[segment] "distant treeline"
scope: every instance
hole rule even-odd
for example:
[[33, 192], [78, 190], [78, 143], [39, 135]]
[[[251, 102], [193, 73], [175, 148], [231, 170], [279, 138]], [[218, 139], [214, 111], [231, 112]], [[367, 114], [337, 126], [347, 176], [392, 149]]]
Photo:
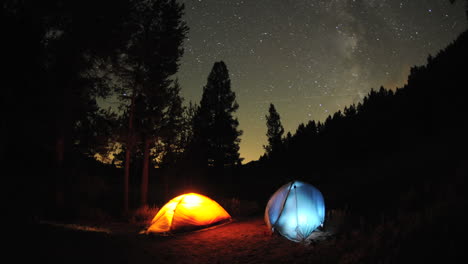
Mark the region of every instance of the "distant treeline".
[[300, 124], [294, 134], [289, 133], [282, 138], [282, 144], [261, 158], [261, 163], [270, 166], [313, 166], [317, 168], [325, 167], [329, 165], [354, 163], [376, 155], [382, 155], [407, 149], [413, 146], [419, 145], [424, 148], [442, 143], [448, 145], [453, 152], [462, 154], [467, 142], [468, 122], [467, 114], [468, 86], [467, 76], [468, 62], [468, 32], [464, 32], [459, 38], [434, 57], [429, 55], [426, 66], [417, 66], [412, 68], [406, 85], [393, 91], [381, 87], [377, 90], [373, 90], [356, 105], [349, 106], [331, 115], [323, 122], [310, 121], [305, 124]]
[[[323, 122], [310, 121], [305, 124], [300, 124], [294, 134], [288, 133], [271, 148], [272, 139], [265, 155], [258, 161], [247, 165], [250, 170], [264, 179], [280, 183], [290, 179], [301, 178], [325, 188], [333, 187], [333, 191], [327, 196], [331, 200], [340, 195], [340, 204], [353, 202], [350, 200], [346, 201], [346, 197], [351, 196], [355, 198], [362, 195], [362, 199], [377, 199], [371, 195], [382, 197], [389, 194], [386, 199], [391, 199], [392, 195], [383, 190], [391, 189], [393, 193], [401, 189], [407, 189], [425, 179], [439, 179], [450, 173], [446, 170], [455, 168], [459, 162], [467, 157], [468, 137], [468, 78], [468, 32], [464, 32], [453, 42], [435, 56], [429, 56], [426, 65], [412, 68], [406, 85], [393, 91], [381, 87], [377, 90], [371, 90], [361, 103], [346, 107], [330, 116]], [[357, 189], [365, 185], [371, 188]], [[270, 111], [269, 119], [273, 116]], [[273, 138], [269, 132], [268, 137]]]

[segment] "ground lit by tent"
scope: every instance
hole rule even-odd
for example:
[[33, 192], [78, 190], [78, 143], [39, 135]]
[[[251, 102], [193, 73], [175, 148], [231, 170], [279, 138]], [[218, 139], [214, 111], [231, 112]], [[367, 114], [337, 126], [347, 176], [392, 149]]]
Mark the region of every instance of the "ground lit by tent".
[[[78, 264], [80, 259], [94, 263], [105, 258], [106, 262], [128, 260], [127, 262], [144, 263], [259, 263], [290, 262], [291, 257], [302, 256], [308, 256], [302, 259], [297, 263], [306, 263], [316, 254], [318, 246], [332, 247], [333, 239], [323, 232], [317, 232], [318, 237], [306, 244], [299, 244], [288, 240], [278, 235], [270, 233], [261, 217], [240, 220], [236, 220], [227, 224], [193, 232], [182, 233], [171, 236], [156, 236], [138, 235], [134, 228], [123, 226], [110, 226], [111, 233], [101, 233], [70, 230], [55, 231], [45, 230], [40, 245], [42, 254], [47, 255], [52, 262], [74, 258]], [[45, 228], [61, 228], [56, 226], [45, 226]], [[319, 241], [321, 236], [325, 241]], [[61, 240], [64, 236], [67, 240]], [[113, 251], [112, 255], [107, 254]]]

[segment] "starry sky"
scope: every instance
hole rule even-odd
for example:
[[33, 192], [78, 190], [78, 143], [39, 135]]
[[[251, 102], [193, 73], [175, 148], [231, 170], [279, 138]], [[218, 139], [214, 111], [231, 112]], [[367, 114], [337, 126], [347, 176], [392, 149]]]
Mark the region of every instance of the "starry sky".
[[187, 103], [191, 101], [199, 103], [207, 77], [215, 61], [223, 60], [227, 65], [231, 78], [231, 88], [235, 93], [240, 107], [236, 114], [244, 133], [241, 138], [240, 151], [245, 163], [259, 158], [264, 152], [263, 145], [267, 144], [265, 116], [270, 102], [274, 104], [280, 115], [285, 131], [293, 133], [299, 124], [311, 120], [322, 121], [330, 114], [360, 100], [373, 88], [385, 87], [393, 89], [404, 86], [411, 66], [424, 64], [429, 54], [434, 55], [457, 37], [467, 26], [463, 0], [452, 6], [448, 0], [323, 0], [178, 0], [185, 3], [186, 11], [184, 18], [190, 29], [185, 45], [185, 51], [177, 77], [182, 87], [181, 93]]

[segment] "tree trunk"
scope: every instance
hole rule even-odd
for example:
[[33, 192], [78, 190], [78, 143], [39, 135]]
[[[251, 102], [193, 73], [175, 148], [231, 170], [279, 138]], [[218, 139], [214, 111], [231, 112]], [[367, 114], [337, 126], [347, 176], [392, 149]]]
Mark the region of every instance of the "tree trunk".
[[169, 200], [170, 196], [169, 187], [169, 177], [167, 173], [167, 172], [163, 174], [164, 176], [164, 180], [163, 178], [164, 184], [163, 182], [164, 186], [164, 200]]
[[128, 212], [129, 208], [129, 173], [131, 153], [131, 149], [129, 145], [130, 141], [128, 138], [127, 143], [127, 148], [125, 156], [124, 181], [123, 187], [124, 185], [123, 192], [124, 195], [123, 200], [123, 213], [125, 216]]
[[71, 147], [71, 135], [73, 127], [72, 112], [72, 108], [75, 103], [72, 98], [73, 82], [74, 78], [72, 73], [68, 74], [69, 77], [63, 84], [64, 89], [59, 100], [61, 100], [60, 110], [55, 117], [56, 134], [54, 139], [55, 155], [55, 201], [56, 213], [63, 215], [65, 210], [69, 205], [71, 184], [70, 183], [70, 171], [66, 164], [66, 159], [69, 159], [68, 155]]
[[145, 138], [144, 145], [144, 151], [143, 168], [142, 172], [141, 191], [141, 206], [143, 206], [147, 205], [148, 195], [148, 181], [149, 175], [150, 155], [150, 146], [151, 140], [147, 138]]
[[54, 196], [55, 204], [55, 209], [58, 211], [62, 211], [64, 207], [65, 201], [64, 187], [65, 185], [63, 169], [64, 157], [64, 140], [63, 133], [59, 133], [61, 134], [55, 138], [55, 178], [54, 182], [55, 188], [54, 187], [55, 197]]
[[133, 128], [133, 124], [135, 104], [136, 88], [134, 88], [132, 95], [129, 116], [129, 123], [127, 139], [127, 147], [125, 156], [124, 175], [124, 181], [123, 188], [124, 186], [123, 195], [124, 193], [123, 202], [123, 213], [124, 215], [128, 214], [129, 208], [129, 182], [130, 166], [131, 154], [133, 147], [134, 141]]

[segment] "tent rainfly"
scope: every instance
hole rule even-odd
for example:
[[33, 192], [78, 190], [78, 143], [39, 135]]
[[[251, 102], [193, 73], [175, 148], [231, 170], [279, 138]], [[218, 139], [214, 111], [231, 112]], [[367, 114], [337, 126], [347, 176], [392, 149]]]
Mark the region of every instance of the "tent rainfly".
[[290, 240], [297, 242], [305, 241], [315, 229], [323, 224], [325, 215], [325, 208], [324, 199], [320, 191], [312, 185], [299, 181], [293, 181], [282, 186], [272, 195], [266, 207], [265, 214], [265, 221], [269, 229], [273, 232], [277, 231], [283, 236]]
[[185, 231], [204, 228], [205, 227], [217, 224], [230, 220], [231, 216], [215, 201], [205, 196], [194, 193], [188, 193], [176, 197], [171, 200], [162, 207], [153, 219], [151, 224], [146, 233], [168, 233]]

